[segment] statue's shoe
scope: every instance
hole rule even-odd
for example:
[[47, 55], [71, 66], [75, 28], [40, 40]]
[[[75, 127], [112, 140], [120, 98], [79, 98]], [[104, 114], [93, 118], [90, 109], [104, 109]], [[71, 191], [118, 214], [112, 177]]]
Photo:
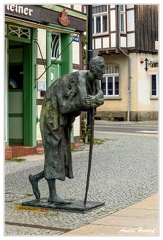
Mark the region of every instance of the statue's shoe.
[[56, 204], [71, 204], [71, 201], [66, 200], [62, 199], [58, 196], [56, 194], [56, 196], [52, 198], [50, 197], [49, 196], [48, 202]]
[[32, 186], [33, 192], [37, 200], [41, 199], [40, 198], [40, 192], [38, 186], [38, 181], [35, 180], [34, 176], [30, 175], [29, 176], [29, 180]]

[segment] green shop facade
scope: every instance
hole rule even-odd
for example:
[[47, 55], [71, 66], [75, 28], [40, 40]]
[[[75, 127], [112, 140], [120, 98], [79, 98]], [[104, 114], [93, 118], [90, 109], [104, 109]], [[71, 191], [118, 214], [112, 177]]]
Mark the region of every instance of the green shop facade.
[[[41, 54], [41, 50], [38, 41], [38, 29], [40, 28], [46, 30], [46, 59], [42, 59], [45, 65], [45, 71], [41, 74], [44, 74], [46, 78], [46, 88], [60, 76], [61, 76], [72, 71], [72, 34], [77, 33], [81, 36], [86, 29], [86, 15], [82, 13], [68, 8], [66, 9], [60, 5], [5, 5], [5, 88], [5, 138], [5, 159], [35, 153], [37, 144], [36, 137], [37, 111], [36, 112], [37, 100], [37, 82], [39, 78], [37, 70], [38, 62], [37, 53], [39, 48]], [[51, 55], [52, 33], [59, 33], [61, 40], [60, 58], [56, 59], [55, 61], [51, 59]], [[50, 80], [53, 73], [53, 81]]]

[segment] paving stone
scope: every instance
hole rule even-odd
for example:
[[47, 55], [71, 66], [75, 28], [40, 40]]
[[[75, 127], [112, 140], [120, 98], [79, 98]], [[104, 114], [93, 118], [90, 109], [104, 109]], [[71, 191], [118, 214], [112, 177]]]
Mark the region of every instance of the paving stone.
[[[32, 158], [28, 157], [26, 161], [22, 162], [17, 162], [5, 161], [5, 191], [6, 195], [5, 212], [5, 221], [22, 224], [30, 224], [42, 226], [65, 229], [74, 229], [92, 222], [133, 204], [141, 200], [150, 196], [158, 191], [158, 138], [139, 135], [127, 135], [123, 134], [119, 135], [95, 132], [95, 138], [107, 139], [102, 145], [94, 145], [92, 163], [89, 191], [88, 194], [88, 201], [105, 202], [105, 206], [87, 213], [72, 213], [56, 211], [39, 211], [20, 208], [22, 202], [34, 199], [31, 187], [28, 178], [29, 174], [33, 174], [43, 170], [44, 160], [44, 155], [39, 155]], [[89, 146], [85, 146], [82, 151], [72, 152], [73, 160], [74, 179], [67, 179], [63, 182], [57, 180], [57, 190], [59, 195], [65, 199], [84, 200], [88, 165], [88, 156]], [[5, 230], [5, 235], [61, 235], [62, 231], [43, 230], [39, 228], [34, 228], [18, 227], [6, 225]], [[46, 180], [41, 180], [39, 183], [41, 197], [48, 197], [48, 186]]]

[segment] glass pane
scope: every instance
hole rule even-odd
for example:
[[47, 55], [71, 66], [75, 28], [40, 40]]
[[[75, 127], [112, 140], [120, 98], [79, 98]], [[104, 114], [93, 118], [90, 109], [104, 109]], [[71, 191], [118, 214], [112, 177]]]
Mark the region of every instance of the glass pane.
[[92, 20], [92, 32], [94, 35], [94, 17]]
[[97, 9], [96, 12], [97, 13], [101, 12], [100, 11], [100, 6], [97, 6], [96, 9]]
[[121, 14], [121, 31], [124, 32], [124, 14]]
[[107, 12], [107, 5], [103, 5], [103, 10], [101, 11], [106, 12]]
[[101, 18], [100, 17], [96, 17], [96, 33], [101, 33]]
[[120, 6], [120, 11], [123, 11], [124, 9], [124, 5], [120, 5], [119, 8]]
[[103, 18], [103, 32], [107, 32], [107, 15], [104, 15]]
[[113, 95], [113, 78], [112, 77], [108, 77], [108, 95]]
[[156, 93], [156, 75], [152, 75], [152, 95], [154, 95], [155, 97]]
[[100, 13], [103, 12], [103, 6], [101, 4], [100, 8], [100, 12], [99, 10]]
[[59, 55], [59, 35], [52, 34], [52, 39], [51, 48], [52, 56], [51, 54], [52, 58], [57, 58]]
[[23, 64], [19, 64], [21, 65], [13, 65], [9, 66], [9, 88], [11, 89], [15, 88], [13, 89], [23, 89]]
[[117, 66], [115, 66], [115, 73], [119, 73], [119, 67]]
[[106, 95], [106, 78], [104, 76], [101, 83], [101, 88], [103, 92], [104, 95]]
[[96, 7], [93, 7], [92, 9], [92, 13], [95, 14], [96, 12]]
[[111, 65], [108, 65], [108, 73], [111, 73]]
[[109, 66], [107, 64], [105, 67], [105, 74], [108, 74], [110, 72], [108, 70]]
[[115, 95], [119, 95], [119, 77], [115, 77]]

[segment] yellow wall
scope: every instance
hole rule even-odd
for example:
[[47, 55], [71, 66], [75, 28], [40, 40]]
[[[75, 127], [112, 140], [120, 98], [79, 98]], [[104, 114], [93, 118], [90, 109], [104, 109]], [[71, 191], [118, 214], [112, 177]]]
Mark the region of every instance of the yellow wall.
[[[114, 54], [106, 57], [106, 58], [104, 57], [106, 65], [107, 65], [110, 63], [118, 64], [120, 73], [119, 72], [120, 86], [120, 95], [118, 99], [114, 98], [105, 99], [105, 100], [104, 104], [97, 109], [99, 111], [127, 111], [127, 90], [128, 72], [128, 61], [127, 57], [122, 54]], [[123, 65], [119, 65], [121, 64], [122, 61], [123, 63]]]
[[[148, 74], [144, 68], [145, 68], [145, 62], [141, 65], [140, 60], [141, 58], [145, 59], [146, 57], [152, 61], [154, 61], [158, 60], [158, 56], [149, 54], [148, 55], [142, 54], [130, 53], [131, 65], [131, 94], [130, 111], [158, 111], [158, 100], [151, 99], [151, 75]], [[118, 64], [119, 68], [120, 94], [119, 98], [113, 98], [109, 97], [109, 99], [105, 99], [105, 100], [104, 104], [97, 109], [97, 111], [127, 111], [128, 109], [128, 59], [125, 55], [121, 54], [112, 54], [114, 55], [109, 55], [105, 57], [104, 57], [106, 65], [110, 63]]]

